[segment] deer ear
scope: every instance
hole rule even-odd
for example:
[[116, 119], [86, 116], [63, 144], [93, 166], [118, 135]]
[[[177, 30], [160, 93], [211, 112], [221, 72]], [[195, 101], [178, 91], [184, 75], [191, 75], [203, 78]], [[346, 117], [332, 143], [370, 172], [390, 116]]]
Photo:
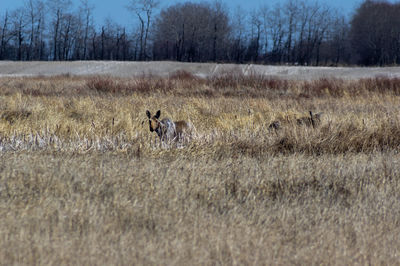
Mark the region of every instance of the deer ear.
[[146, 110], [146, 114], [149, 119], [151, 118], [151, 116], [150, 111]]
[[155, 118], [159, 119], [161, 112], [162, 111], [158, 110], [155, 116]]

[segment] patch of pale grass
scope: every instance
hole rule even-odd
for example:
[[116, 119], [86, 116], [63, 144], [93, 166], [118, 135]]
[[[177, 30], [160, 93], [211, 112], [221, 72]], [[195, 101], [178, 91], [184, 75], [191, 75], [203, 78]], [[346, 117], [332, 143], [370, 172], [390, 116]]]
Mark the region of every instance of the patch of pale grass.
[[210, 154], [201, 157], [169, 151], [152, 159], [117, 153], [92, 153], [81, 155], [70, 153], [47, 154], [42, 152], [4, 153], [0, 164], [2, 180], [0, 206], [1, 222], [0, 260], [6, 264], [26, 264], [50, 262], [76, 264], [130, 263], [201, 264], [263, 264], [268, 261], [280, 264], [327, 264], [331, 263], [358, 264], [385, 262], [389, 264], [396, 263], [398, 258], [400, 207], [398, 202], [400, 158], [398, 154], [390, 153], [308, 156], [299, 154], [266, 157], [262, 160], [245, 156], [217, 159]]

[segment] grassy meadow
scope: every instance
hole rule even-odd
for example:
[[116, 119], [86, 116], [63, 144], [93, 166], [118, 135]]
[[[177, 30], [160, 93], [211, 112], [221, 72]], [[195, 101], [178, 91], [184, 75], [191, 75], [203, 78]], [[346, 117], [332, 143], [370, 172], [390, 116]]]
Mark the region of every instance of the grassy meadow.
[[[282, 80], [254, 75], [248, 76], [230, 74], [201, 79], [182, 71], [167, 77], [146, 76], [129, 78], [60, 76], [52, 77], [0, 77], [0, 264], [105, 265], [292, 265], [400, 264], [400, 79], [376, 78], [356, 80], [324, 79], [309, 81]], [[162, 117], [189, 121], [197, 128], [192, 140], [182, 145], [161, 145], [155, 133], [150, 132], [145, 110], [150, 110], [153, 114], [160, 109]], [[320, 123], [314, 127], [298, 124], [297, 120], [308, 116], [310, 110], [315, 113], [323, 112]], [[275, 121], [279, 121], [279, 130], [269, 127]]]

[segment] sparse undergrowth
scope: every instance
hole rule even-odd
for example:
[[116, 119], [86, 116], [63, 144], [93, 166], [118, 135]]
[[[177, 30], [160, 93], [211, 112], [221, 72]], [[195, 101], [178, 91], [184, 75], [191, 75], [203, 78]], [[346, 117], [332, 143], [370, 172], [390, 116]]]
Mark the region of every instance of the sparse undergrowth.
[[[399, 264], [400, 202], [400, 154], [400, 79], [379, 78], [351, 81], [341, 80], [289, 81], [257, 76], [225, 75], [202, 79], [182, 71], [167, 77], [141, 77], [129, 79], [115, 79], [111, 77], [56, 77], [0, 78], [0, 249], [0, 262], [6, 264], [249, 264]], [[196, 128], [196, 136], [190, 144], [162, 146], [149, 131], [145, 113], [147, 109], [154, 111], [161, 109], [161, 116], [192, 121]], [[323, 113], [320, 124], [314, 127], [296, 122], [308, 117], [309, 110]], [[275, 121], [279, 121], [279, 127], [269, 127]]]

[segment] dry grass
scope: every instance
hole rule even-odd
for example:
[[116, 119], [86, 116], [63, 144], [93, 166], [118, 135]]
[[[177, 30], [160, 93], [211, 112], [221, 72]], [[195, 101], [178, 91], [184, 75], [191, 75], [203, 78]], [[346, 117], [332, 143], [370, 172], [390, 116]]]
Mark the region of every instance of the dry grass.
[[[282, 264], [398, 264], [400, 254], [400, 105], [400, 80], [381, 78], [352, 81], [339, 80], [287, 81], [255, 76], [249, 77], [230, 75], [201, 79], [184, 72], [178, 72], [167, 78], [147, 77], [128, 79], [105, 77], [68, 77], [0, 78], [0, 239], [0, 264], [176, 264], [181, 265], [204, 264]], [[196, 126], [197, 136], [189, 145], [160, 146], [155, 135], [149, 133], [145, 109], [154, 111], [161, 109], [161, 116], [189, 120]], [[296, 123], [297, 119], [307, 116], [309, 110], [325, 113], [316, 128]], [[268, 127], [274, 121], [280, 121], [281, 127], [275, 131]]]

